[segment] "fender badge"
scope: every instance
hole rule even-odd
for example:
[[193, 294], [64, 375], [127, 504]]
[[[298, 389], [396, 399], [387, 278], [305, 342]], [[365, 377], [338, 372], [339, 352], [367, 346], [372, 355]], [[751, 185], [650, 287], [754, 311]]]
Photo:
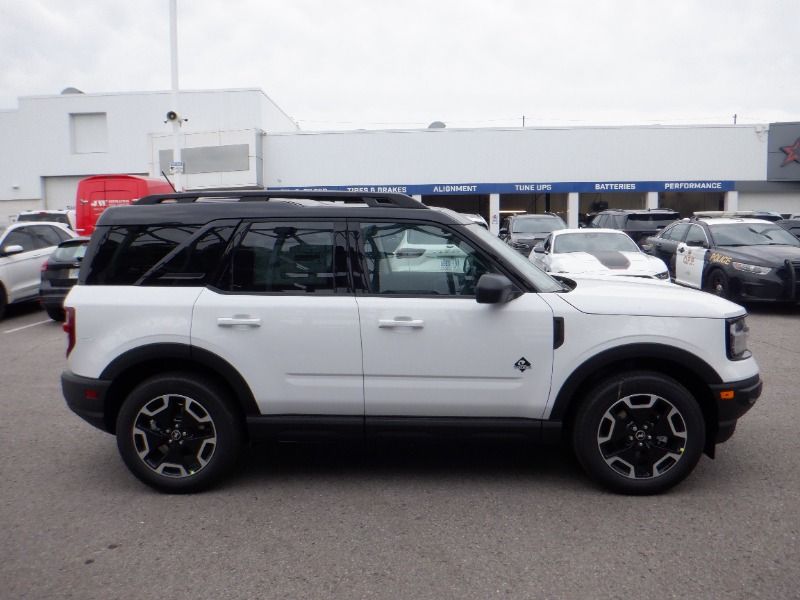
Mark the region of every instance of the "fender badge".
[[531, 363], [524, 357], [522, 357], [514, 364], [514, 368], [518, 369], [519, 371], [523, 372], [531, 367]]

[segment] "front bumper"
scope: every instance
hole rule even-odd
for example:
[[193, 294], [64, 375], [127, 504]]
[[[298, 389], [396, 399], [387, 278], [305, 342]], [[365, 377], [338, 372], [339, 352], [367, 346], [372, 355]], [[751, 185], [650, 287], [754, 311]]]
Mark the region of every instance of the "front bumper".
[[108, 389], [112, 382], [79, 376], [69, 371], [63, 371], [61, 377], [62, 391], [68, 407], [79, 416], [92, 425], [107, 432], [111, 433], [114, 429], [106, 422], [105, 400]]
[[717, 419], [718, 429], [715, 442], [720, 443], [730, 438], [734, 431], [738, 419], [750, 410], [762, 393], [763, 382], [758, 374], [750, 378], [741, 381], [711, 385], [710, 387], [717, 406]]
[[742, 301], [762, 301], [795, 302], [800, 301], [800, 279], [794, 266], [790, 264], [763, 276], [740, 272], [731, 272], [731, 276], [735, 278], [736, 285], [734, 291]]

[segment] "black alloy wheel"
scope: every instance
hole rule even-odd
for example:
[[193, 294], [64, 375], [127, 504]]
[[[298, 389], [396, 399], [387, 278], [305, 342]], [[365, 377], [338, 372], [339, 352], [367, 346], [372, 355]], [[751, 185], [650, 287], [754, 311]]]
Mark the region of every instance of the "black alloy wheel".
[[121, 456], [133, 474], [149, 485], [164, 492], [179, 493], [200, 491], [214, 484], [232, 468], [240, 453], [243, 438], [241, 425], [223, 390], [213, 382], [184, 372], [157, 376], [146, 381], [133, 390], [124, 403], [117, 418], [117, 442]]
[[64, 322], [66, 319], [66, 314], [64, 309], [62, 308], [47, 306], [45, 309], [49, 317], [53, 320], [59, 322]]
[[3, 319], [7, 306], [7, 298], [5, 290], [0, 283], [0, 319]]
[[701, 456], [705, 441], [705, 429], [702, 412], [697, 402], [686, 389], [675, 380], [657, 373], [637, 372], [613, 377], [603, 382], [588, 394], [576, 417], [573, 432], [573, 446], [578, 460], [591, 477], [612, 491], [628, 494], [653, 494], [669, 489], [684, 479], [693, 469]]

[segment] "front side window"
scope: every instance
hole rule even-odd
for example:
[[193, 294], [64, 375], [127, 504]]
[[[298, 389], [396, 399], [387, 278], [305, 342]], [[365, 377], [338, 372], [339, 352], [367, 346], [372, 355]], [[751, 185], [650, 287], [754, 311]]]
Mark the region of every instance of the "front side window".
[[437, 225], [410, 223], [390, 223], [362, 223], [356, 233], [358, 252], [362, 258], [363, 286], [368, 293], [387, 295], [458, 296], [474, 296], [476, 283], [480, 276], [488, 272], [495, 272], [487, 260], [478, 253], [472, 246], [449, 230]]
[[220, 283], [221, 288], [232, 292], [255, 293], [330, 294], [349, 291], [347, 257], [343, 233], [337, 233], [332, 223], [294, 222], [267, 222], [251, 224], [239, 245], [231, 251], [230, 261]]
[[17, 245], [22, 247], [24, 251], [31, 251], [45, 246], [39, 245], [37, 240], [27, 228], [18, 228], [11, 231], [4, 239], [2, 243], [4, 248]]

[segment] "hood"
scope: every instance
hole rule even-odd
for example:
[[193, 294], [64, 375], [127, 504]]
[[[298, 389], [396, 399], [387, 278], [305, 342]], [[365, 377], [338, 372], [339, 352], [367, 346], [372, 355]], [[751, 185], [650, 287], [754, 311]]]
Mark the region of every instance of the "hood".
[[552, 272], [583, 273], [636, 274], [651, 275], [665, 271], [666, 267], [660, 259], [646, 255], [640, 252], [601, 251], [597, 252], [580, 252], [552, 255], [550, 264], [550, 268]]
[[573, 290], [559, 295], [565, 301], [581, 312], [592, 314], [710, 318], [730, 318], [746, 314], [745, 308], [734, 303], [708, 293], [657, 280], [609, 278], [569, 277], [577, 284]]
[[742, 246], [740, 247], [720, 246], [711, 251], [729, 255], [735, 260], [740, 260], [750, 263], [772, 266], [782, 266], [785, 260], [800, 261], [800, 247], [787, 246], [783, 245], [759, 245], [755, 246]]

